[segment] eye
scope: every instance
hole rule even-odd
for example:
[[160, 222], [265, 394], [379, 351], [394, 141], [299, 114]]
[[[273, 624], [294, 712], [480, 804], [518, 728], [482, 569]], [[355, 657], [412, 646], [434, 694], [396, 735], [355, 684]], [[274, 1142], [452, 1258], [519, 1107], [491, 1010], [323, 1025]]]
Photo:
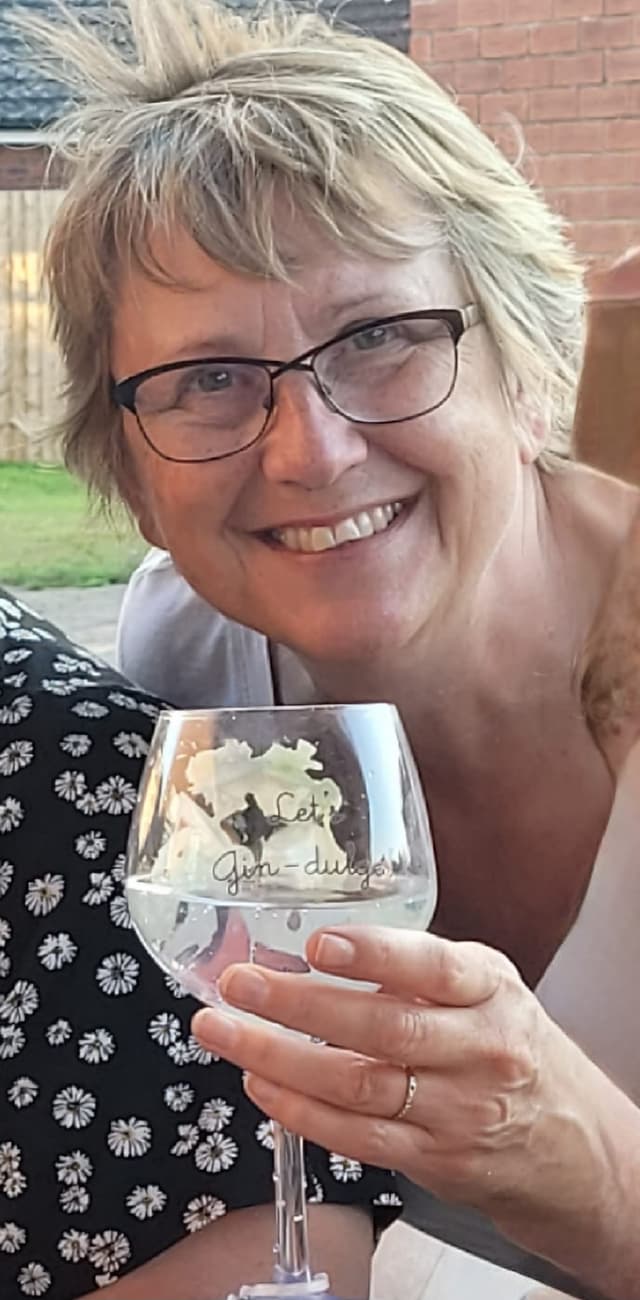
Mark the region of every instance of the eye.
[[370, 351], [380, 347], [391, 340], [394, 334], [393, 326], [381, 324], [373, 324], [354, 335], [351, 340], [356, 349], [364, 351]]
[[220, 393], [231, 387], [234, 381], [234, 376], [229, 368], [209, 366], [204, 366], [185, 371], [179, 384], [179, 398], [188, 395], [202, 395]]

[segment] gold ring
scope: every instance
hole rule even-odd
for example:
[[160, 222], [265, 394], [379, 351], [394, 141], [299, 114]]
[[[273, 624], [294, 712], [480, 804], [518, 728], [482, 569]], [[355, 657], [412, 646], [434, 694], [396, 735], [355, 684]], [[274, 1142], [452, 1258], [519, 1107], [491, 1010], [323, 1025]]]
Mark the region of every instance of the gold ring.
[[393, 1121], [399, 1121], [405, 1118], [410, 1111], [414, 1103], [417, 1091], [418, 1083], [416, 1075], [405, 1066], [406, 1084], [406, 1091], [404, 1100], [402, 1105], [396, 1114], [391, 1117]]

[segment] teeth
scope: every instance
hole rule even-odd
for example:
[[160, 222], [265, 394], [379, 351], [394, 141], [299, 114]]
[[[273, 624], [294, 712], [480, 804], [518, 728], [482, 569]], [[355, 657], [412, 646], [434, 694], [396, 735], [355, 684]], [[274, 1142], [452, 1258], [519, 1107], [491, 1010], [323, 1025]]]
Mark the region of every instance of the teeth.
[[320, 552], [363, 539], [385, 530], [398, 515], [403, 507], [401, 502], [386, 504], [341, 520], [335, 526], [318, 526], [310, 529], [290, 527], [274, 531], [273, 535], [286, 549], [309, 553]]

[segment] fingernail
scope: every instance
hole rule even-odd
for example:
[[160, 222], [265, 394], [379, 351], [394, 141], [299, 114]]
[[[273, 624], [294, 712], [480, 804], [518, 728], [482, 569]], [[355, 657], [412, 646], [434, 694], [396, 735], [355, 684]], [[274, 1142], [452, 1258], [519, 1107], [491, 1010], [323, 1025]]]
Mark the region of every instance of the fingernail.
[[268, 993], [268, 983], [257, 970], [246, 967], [240, 967], [225, 974], [220, 981], [220, 990], [225, 1000], [249, 1010], [254, 1010], [264, 1006]]
[[194, 1017], [192, 1027], [196, 1036], [202, 1040], [207, 1050], [212, 1050], [222, 1053], [226, 1050], [232, 1048], [237, 1036], [238, 1028], [237, 1022], [231, 1017], [217, 1010], [207, 1009], [198, 1012]]
[[246, 1093], [263, 1109], [267, 1109], [276, 1102], [278, 1096], [281, 1091], [279, 1087], [259, 1077], [250, 1074], [246, 1074], [244, 1080], [244, 1085]]
[[340, 936], [333, 934], [323, 934], [317, 944], [315, 960], [316, 965], [334, 968], [344, 968], [352, 965], [355, 958], [355, 948], [352, 942]]

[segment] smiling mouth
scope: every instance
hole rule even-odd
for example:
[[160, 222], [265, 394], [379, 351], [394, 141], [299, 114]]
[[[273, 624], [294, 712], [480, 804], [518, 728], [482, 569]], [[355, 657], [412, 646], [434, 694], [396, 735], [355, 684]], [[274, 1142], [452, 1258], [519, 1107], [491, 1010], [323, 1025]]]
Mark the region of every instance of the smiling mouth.
[[407, 501], [394, 501], [344, 518], [331, 525], [319, 525], [308, 527], [289, 526], [281, 529], [275, 529], [264, 534], [265, 538], [273, 544], [293, 552], [304, 553], [317, 553], [338, 548], [387, 531], [406, 510], [411, 503]]

